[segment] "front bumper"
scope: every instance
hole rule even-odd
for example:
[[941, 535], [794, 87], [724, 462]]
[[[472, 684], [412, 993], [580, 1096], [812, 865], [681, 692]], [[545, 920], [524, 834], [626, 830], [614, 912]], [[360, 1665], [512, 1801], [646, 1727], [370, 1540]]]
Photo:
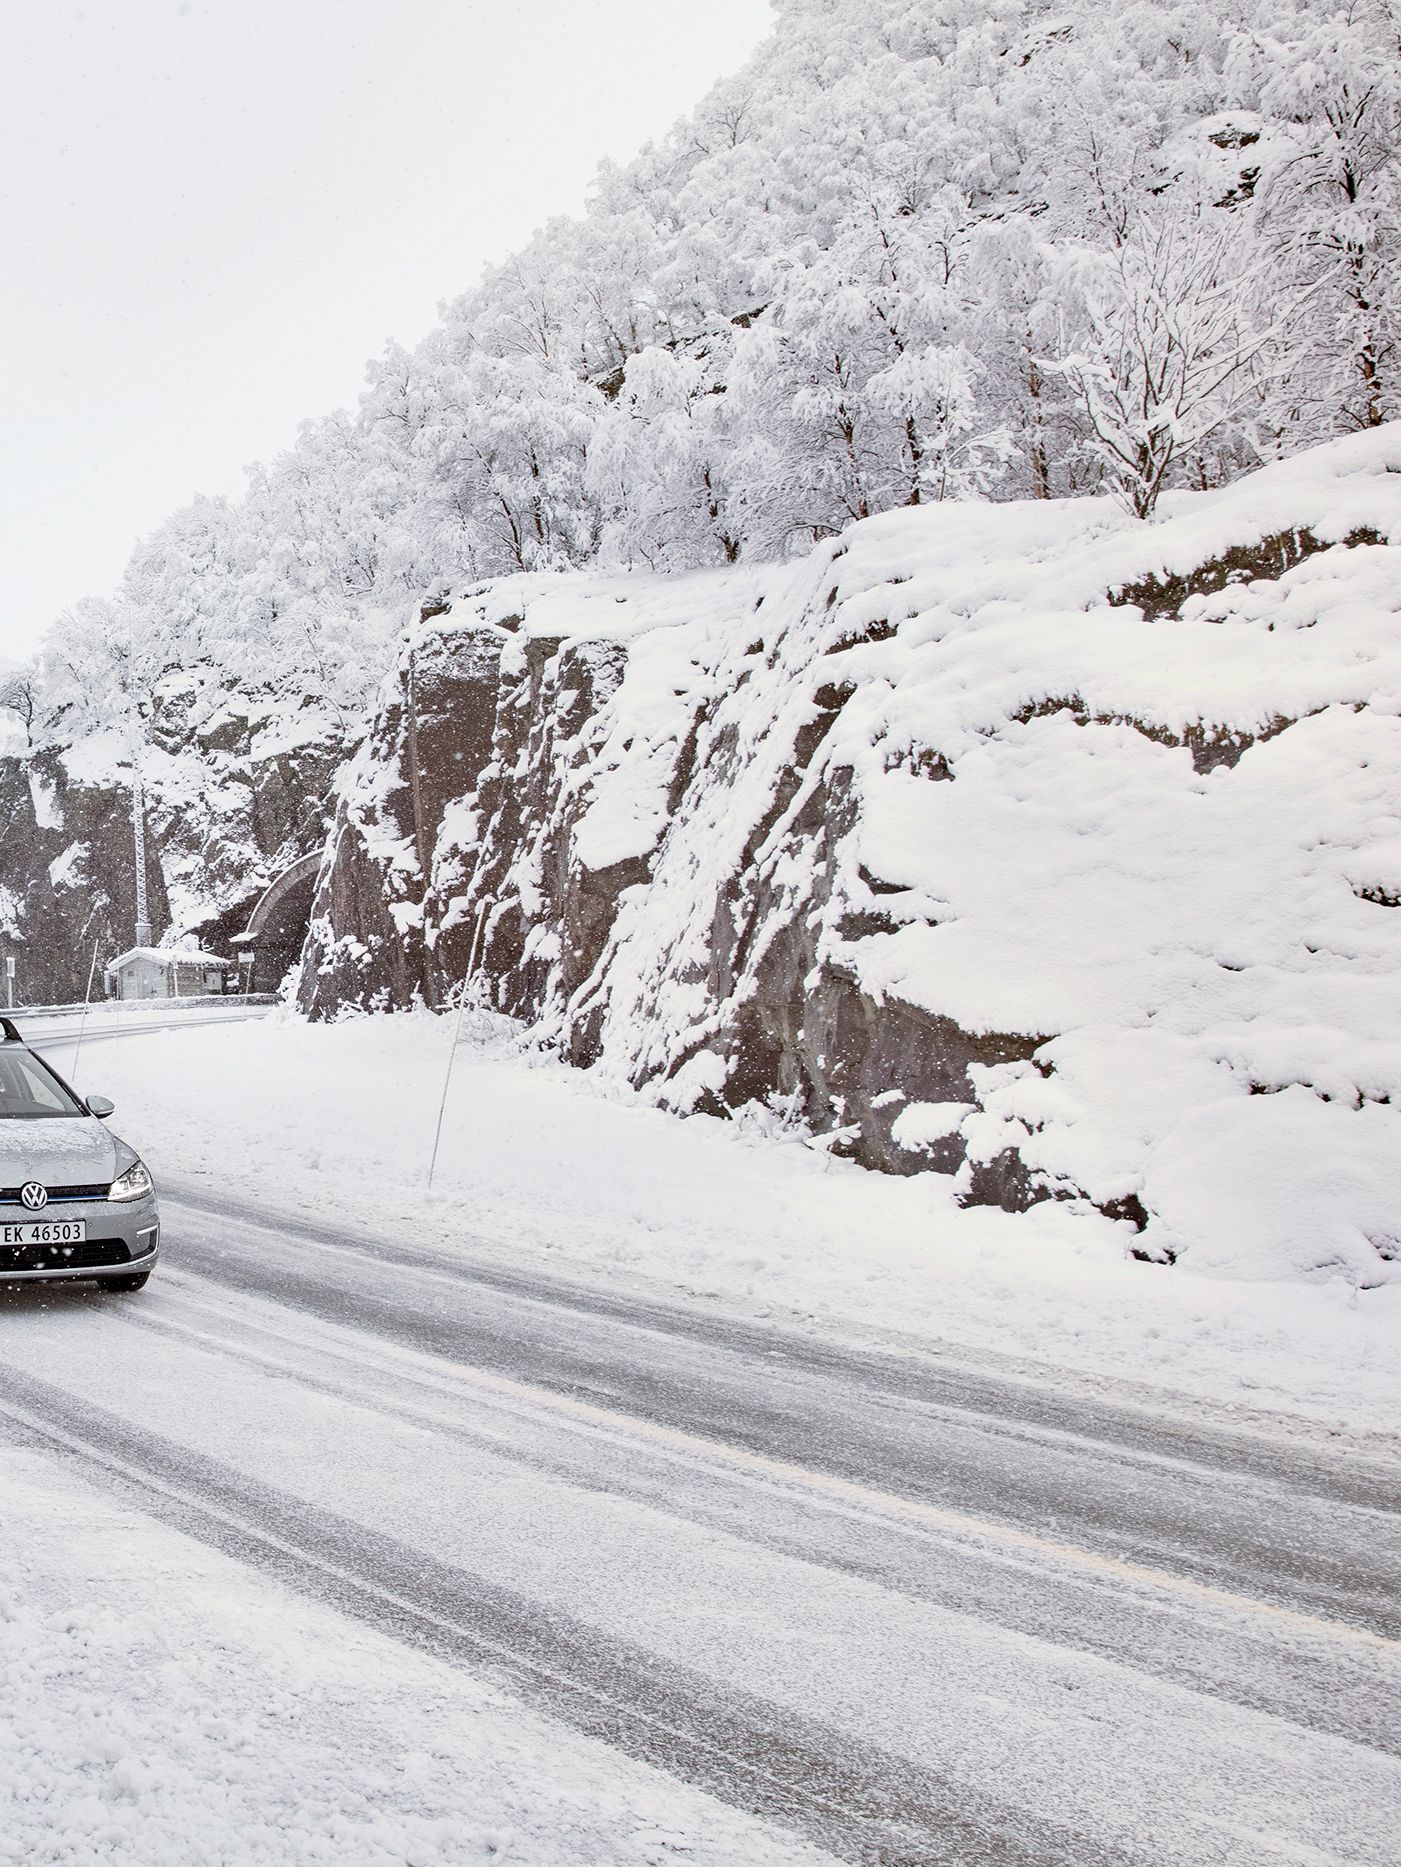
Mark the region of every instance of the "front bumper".
[[[154, 1196], [128, 1202], [98, 1200], [56, 1204], [45, 1210], [50, 1217], [86, 1221], [86, 1244], [75, 1246], [0, 1246], [0, 1284], [37, 1281], [103, 1280], [147, 1271], [156, 1263], [159, 1250], [159, 1214]], [[33, 1216], [6, 1205], [0, 1208], [0, 1221], [22, 1222]]]

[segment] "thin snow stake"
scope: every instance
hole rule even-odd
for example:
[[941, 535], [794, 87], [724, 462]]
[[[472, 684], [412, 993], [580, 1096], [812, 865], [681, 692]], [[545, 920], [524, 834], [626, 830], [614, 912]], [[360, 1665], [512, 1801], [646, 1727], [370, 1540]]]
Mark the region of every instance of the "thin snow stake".
[[428, 1189], [432, 1189], [441, 1136], [447, 1097], [468, 993], [474, 974], [479, 942], [488, 904], [483, 900], [479, 908], [469, 955], [468, 967], [460, 991], [454, 1034], [447, 1061], [428, 1176]]
[[92, 988], [101, 934], [95, 940], [84, 1002], [71, 1070], [74, 1081], [76, 1081]]

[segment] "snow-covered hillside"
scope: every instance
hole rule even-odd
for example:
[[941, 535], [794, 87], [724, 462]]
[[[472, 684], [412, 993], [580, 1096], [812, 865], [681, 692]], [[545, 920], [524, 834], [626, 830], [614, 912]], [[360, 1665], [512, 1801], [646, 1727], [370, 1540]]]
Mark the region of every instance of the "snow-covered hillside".
[[502, 1007], [538, 1020], [575, 1061], [631, 1081], [674, 1110], [728, 1110], [753, 1125], [804, 1124], [830, 1148], [896, 1171], [943, 1170], [970, 1202], [1085, 1199], [1129, 1223], [1134, 1250], [1238, 1276], [1337, 1271], [1362, 1286], [1398, 1275], [1400, 844], [1390, 812], [1401, 787], [1401, 425], [1318, 449], [1211, 495], [1177, 495], [1149, 528], [1108, 500], [953, 506], [888, 515], [857, 526], [794, 567], [665, 578], [516, 578], [464, 589], [408, 638], [371, 738], [350, 772], [303, 971], [302, 1000], [313, 1012], [450, 997], [473, 966]]
[[40, 659], [36, 733], [64, 743], [117, 702], [141, 711], [166, 673], [205, 665], [249, 691], [294, 684], [357, 715], [384, 670], [381, 614], [436, 586], [492, 575], [596, 566], [671, 570], [784, 558], [864, 517], [916, 503], [1109, 492], [1147, 513], [1165, 487], [1219, 485], [1255, 465], [1401, 414], [1401, 81], [1393, 0], [1223, 0], [1209, 7], [1144, 0], [776, 0], [772, 36], [658, 145], [599, 173], [586, 215], [556, 220], [478, 282], [443, 277], [444, 317], [412, 351], [393, 344], [371, 364], [360, 408], [306, 422], [289, 453], [251, 471], [243, 499], [197, 498], [139, 542], [115, 599], [84, 602], [56, 628]]
[[[79, 602], [51, 631], [33, 667], [0, 679], [0, 876], [13, 943], [57, 992], [84, 980], [92, 942], [132, 919], [121, 881], [123, 761], [133, 736], [151, 775], [153, 892], [159, 918], [217, 944], [280, 862], [319, 839], [327, 773], [359, 740], [403, 617], [449, 590], [510, 572], [544, 576], [567, 603], [571, 573], [737, 568], [696, 602], [745, 605], [752, 567], [792, 560], [868, 516], [986, 498], [1009, 505], [1008, 538], [1029, 524], [1009, 508], [1059, 496], [1105, 495], [1132, 513], [1400, 414], [1401, 86], [1393, 0], [1235, 0], [1210, 8], [1066, 0], [970, 6], [963, 0], [776, 0], [772, 36], [658, 145], [601, 172], [584, 216], [554, 221], [460, 296], [412, 352], [392, 344], [371, 366], [360, 406], [305, 423], [287, 454], [251, 471], [243, 498], [198, 497], [139, 541], [117, 592]], [[32, 777], [54, 798], [78, 772], [72, 806], [29, 812]], [[585, 687], [613, 679], [603, 649], [575, 656]], [[268, 741], [317, 750], [263, 769]], [[1086, 512], [1063, 522], [1076, 532], [1111, 522]]]

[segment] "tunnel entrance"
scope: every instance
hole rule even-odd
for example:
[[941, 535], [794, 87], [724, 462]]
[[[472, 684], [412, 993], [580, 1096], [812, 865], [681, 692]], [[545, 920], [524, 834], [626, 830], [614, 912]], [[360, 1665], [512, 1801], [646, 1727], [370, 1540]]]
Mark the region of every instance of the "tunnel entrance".
[[296, 861], [271, 883], [254, 908], [245, 932], [234, 939], [250, 992], [275, 993], [289, 969], [300, 956], [310, 921], [321, 858], [320, 850]]

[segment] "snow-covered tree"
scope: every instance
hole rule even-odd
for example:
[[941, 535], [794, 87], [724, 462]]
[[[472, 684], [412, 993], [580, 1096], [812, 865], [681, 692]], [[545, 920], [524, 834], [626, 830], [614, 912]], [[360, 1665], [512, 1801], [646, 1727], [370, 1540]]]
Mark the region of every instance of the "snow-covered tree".
[[1258, 297], [1262, 278], [1234, 225], [1205, 223], [1195, 214], [1169, 213], [1138, 218], [1110, 250], [1083, 249], [1066, 254], [1063, 289], [1072, 345], [1047, 366], [1066, 383], [1082, 419], [1085, 441], [1109, 485], [1137, 517], [1149, 517], [1175, 463], [1213, 441], [1238, 414], [1260, 398], [1254, 374], [1273, 330]]
[[1360, 0], [1347, 8], [1296, 7], [1270, 20], [1274, 29], [1240, 37], [1231, 68], [1237, 86], [1278, 129], [1272, 158], [1261, 179], [1258, 218], [1272, 254], [1274, 289], [1293, 300], [1302, 312], [1290, 336], [1294, 362], [1281, 427], [1295, 430], [1300, 445], [1337, 429], [1374, 426], [1401, 413], [1401, 12], [1388, 0]]
[[633, 161], [601, 168], [586, 214], [553, 222], [453, 301], [421, 344], [376, 359], [359, 408], [305, 424], [289, 452], [252, 472], [243, 500], [196, 500], [141, 542], [111, 603], [66, 618], [38, 673], [34, 719], [98, 720], [110, 692], [193, 666], [215, 686], [265, 695], [313, 693], [350, 725], [368, 700], [404, 604], [418, 591], [472, 577], [606, 561], [674, 568], [784, 553], [877, 511], [942, 499], [1063, 496], [1109, 487], [1145, 516], [1166, 486], [1213, 483], [1267, 456], [1401, 414], [1401, 41], [1394, 0], [868, 0], [776, 0], [774, 31], [748, 63]]
[[605, 514], [604, 551], [610, 560], [657, 569], [735, 562], [741, 547], [728, 484], [729, 438], [726, 429], [727, 396], [723, 377], [732, 333], [725, 332], [695, 343], [687, 351], [651, 346], [629, 358], [613, 412], [601, 420], [591, 450], [590, 481]]
[[33, 730], [37, 712], [42, 703], [34, 669], [0, 669], [0, 710], [18, 722], [24, 733], [26, 746], [33, 745]]

